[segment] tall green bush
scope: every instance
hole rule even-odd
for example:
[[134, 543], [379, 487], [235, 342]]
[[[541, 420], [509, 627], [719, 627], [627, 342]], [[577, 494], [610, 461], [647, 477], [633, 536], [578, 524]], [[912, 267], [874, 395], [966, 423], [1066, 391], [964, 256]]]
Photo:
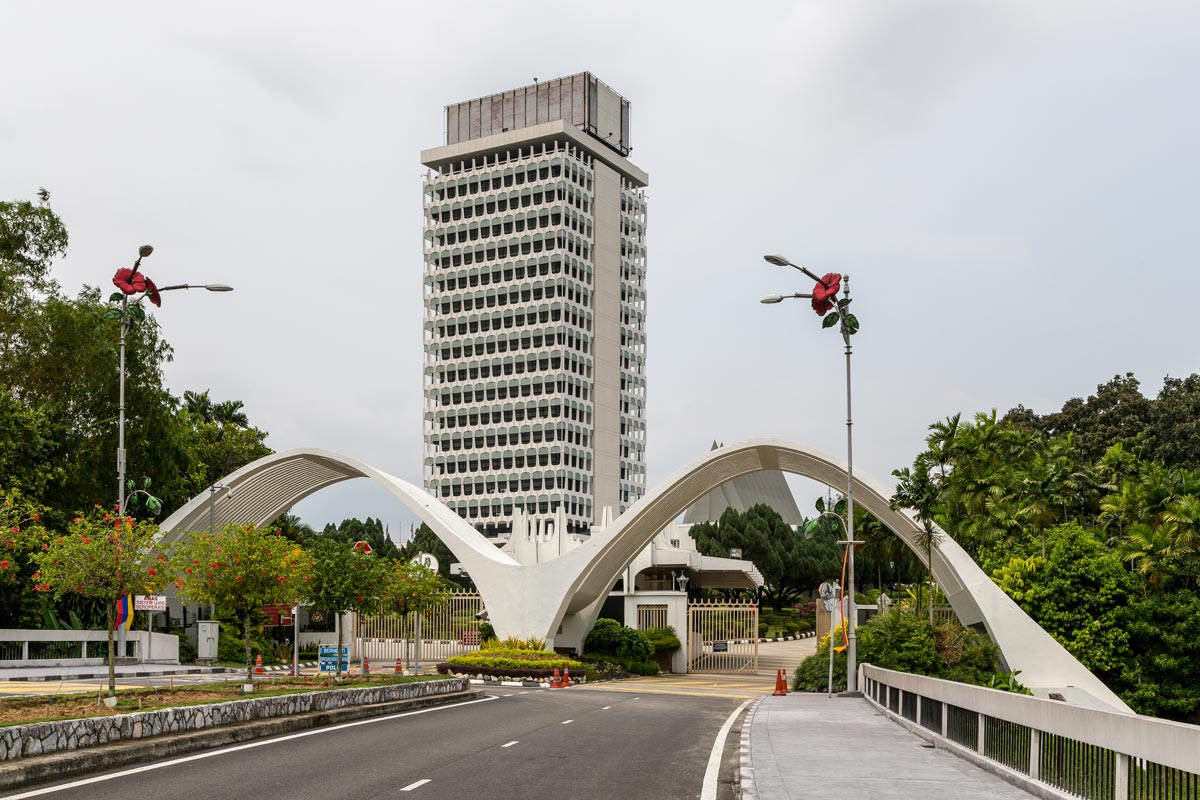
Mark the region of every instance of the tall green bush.
[[637, 661], [646, 661], [655, 651], [650, 639], [644, 632], [623, 626], [615, 620], [601, 617], [596, 623], [585, 642], [585, 651], [590, 654], [604, 654], [627, 658]]

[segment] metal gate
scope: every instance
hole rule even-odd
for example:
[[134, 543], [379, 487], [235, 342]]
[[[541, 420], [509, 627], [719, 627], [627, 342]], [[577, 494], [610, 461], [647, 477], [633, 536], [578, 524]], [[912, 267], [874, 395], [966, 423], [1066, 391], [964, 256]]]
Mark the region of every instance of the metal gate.
[[422, 662], [440, 662], [450, 657], [479, 649], [479, 631], [481, 623], [477, 616], [484, 606], [478, 592], [453, 592], [447, 603], [423, 614], [408, 614], [403, 617], [383, 615], [365, 617], [364, 650], [369, 660], [383, 666], [398, 659], [407, 667], [418, 660]]
[[697, 601], [688, 606], [688, 627], [689, 671], [721, 673], [758, 673], [758, 605], [753, 601]]

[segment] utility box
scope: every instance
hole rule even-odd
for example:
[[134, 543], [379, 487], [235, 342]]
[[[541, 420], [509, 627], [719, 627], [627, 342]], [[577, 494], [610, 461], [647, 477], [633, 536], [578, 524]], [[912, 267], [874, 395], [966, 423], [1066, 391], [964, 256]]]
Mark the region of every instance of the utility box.
[[197, 621], [197, 660], [201, 662], [215, 662], [218, 657], [219, 622], [214, 620]]

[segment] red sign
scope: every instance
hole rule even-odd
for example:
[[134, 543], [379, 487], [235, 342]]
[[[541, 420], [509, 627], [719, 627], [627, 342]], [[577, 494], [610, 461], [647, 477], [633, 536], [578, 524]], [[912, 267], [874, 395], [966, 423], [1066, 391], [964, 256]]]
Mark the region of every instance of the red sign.
[[358, 550], [362, 552], [367, 554], [371, 553], [373, 549], [367, 542], [363, 541], [358, 541], [354, 543], [352, 550]]

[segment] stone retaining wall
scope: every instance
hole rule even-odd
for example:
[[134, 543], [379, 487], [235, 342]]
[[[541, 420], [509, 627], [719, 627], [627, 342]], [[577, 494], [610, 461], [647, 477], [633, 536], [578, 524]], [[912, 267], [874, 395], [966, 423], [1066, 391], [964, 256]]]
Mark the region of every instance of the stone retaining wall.
[[68, 751], [110, 743], [199, 730], [237, 723], [366, 705], [462, 692], [469, 688], [469, 681], [461, 678], [445, 679], [375, 687], [349, 688], [271, 697], [251, 698], [234, 701], [94, 718], [58, 721], [0, 728], [0, 763], [40, 755]]

